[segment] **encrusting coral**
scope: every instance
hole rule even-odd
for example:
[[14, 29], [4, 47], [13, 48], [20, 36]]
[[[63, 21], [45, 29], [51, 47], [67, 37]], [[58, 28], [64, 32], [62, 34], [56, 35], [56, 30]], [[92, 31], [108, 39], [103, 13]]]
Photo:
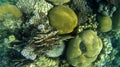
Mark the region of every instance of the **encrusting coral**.
[[57, 6], [52, 9], [51, 10], [48, 15], [51, 26], [53, 26], [53, 28], [57, 29], [59, 32], [59, 34], [64, 34], [71, 33], [77, 25], [78, 21], [77, 17], [73, 10], [70, 8], [66, 6]]
[[1, 8], [0, 13], [0, 20], [3, 20], [3, 16], [7, 14], [11, 14], [15, 17], [17, 18], [21, 18], [22, 14], [22, 13], [16, 6], [9, 4], [3, 4], [1, 5], [0, 6], [0, 10]]
[[95, 61], [102, 48], [102, 43], [101, 39], [97, 36], [95, 32], [91, 30], [87, 30], [85, 31], [84, 31], [80, 34], [70, 41], [67, 49], [66, 56], [68, 63], [76, 67], [86, 67], [91, 65], [93, 61], [94, 62]]

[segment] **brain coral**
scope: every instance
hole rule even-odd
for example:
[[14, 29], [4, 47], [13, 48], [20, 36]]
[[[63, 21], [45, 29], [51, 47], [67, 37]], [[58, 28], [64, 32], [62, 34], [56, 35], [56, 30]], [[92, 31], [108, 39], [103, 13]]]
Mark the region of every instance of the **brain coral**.
[[16, 6], [8, 4], [4, 4], [0, 5], [0, 20], [2, 20], [4, 15], [8, 14], [12, 14], [14, 17], [19, 18], [23, 15], [22, 14], [18, 8]]
[[48, 15], [51, 26], [52, 26], [59, 31], [60, 34], [64, 34], [71, 33], [77, 25], [78, 20], [76, 15], [72, 9], [66, 6], [60, 6], [62, 5], [58, 6], [57, 6], [52, 9], [51, 8], [51, 12], [50, 10]]
[[95, 61], [102, 48], [102, 43], [101, 39], [97, 36], [95, 32], [91, 30], [85, 30], [87, 31], [83, 31], [79, 36], [77, 36], [70, 41], [66, 52], [66, 56], [68, 63], [76, 67], [87, 67], [87, 66], [91, 65], [91, 63]]
[[98, 28], [99, 27], [98, 29], [102, 32], [107, 32], [111, 30], [112, 28], [112, 21], [110, 17], [108, 16], [103, 16], [99, 15], [97, 18], [97, 20], [99, 24]]

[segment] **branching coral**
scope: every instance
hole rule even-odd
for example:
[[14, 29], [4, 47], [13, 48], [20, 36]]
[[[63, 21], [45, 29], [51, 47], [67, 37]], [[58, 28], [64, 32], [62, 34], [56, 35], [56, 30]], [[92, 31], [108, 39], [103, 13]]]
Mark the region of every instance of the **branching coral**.
[[25, 13], [30, 14], [34, 9], [35, 3], [39, 0], [19, 0], [16, 4], [18, 8], [21, 8], [19, 9]]

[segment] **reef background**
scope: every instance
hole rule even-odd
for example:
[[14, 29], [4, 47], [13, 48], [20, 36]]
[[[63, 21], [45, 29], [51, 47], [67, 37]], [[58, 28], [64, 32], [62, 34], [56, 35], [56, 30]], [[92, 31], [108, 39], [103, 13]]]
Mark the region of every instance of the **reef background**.
[[[120, 24], [119, 20], [115, 20], [119, 23], [114, 24], [111, 22], [112, 18], [120, 5], [119, 6], [120, 1], [118, 0], [94, 0], [96, 1], [90, 0], [66, 0], [62, 1], [56, 0], [0, 0], [0, 67], [69, 67], [74, 66], [67, 61], [69, 60], [66, 60], [67, 44], [70, 40], [75, 38], [76, 35], [80, 34], [84, 31], [89, 30], [93, 30], [102, 41], [103, 45], [100, 52], [97, 57], [93, 62], [91, 62], [89, 67], [120, 67], [120, 30], [120, 26], [116, 26], [116, 24]], [[71, 25], [74, 25], [74, 30], [75, 31], [73, 31], [66, 34], [63, 34], [67, 32], [61, 33], [59, 35], [57, 28], [55, 29], [48, 23], [50, 23], [48, 15], [49, 11], [57, 5], [63, 5], [68, 6], [76, 13], [78, 20], [78, 24], [75, 25], [71, 21], [65, 21], [67, 22], [71, 22]], [[85, 51], [84, 46], [82, 46], [81, 50]], [[115, 16], [115, 18], [120, 19], [120, 16]], [[118, 10], [117, 14], [120, 14], [120, 10]], [[71, 18], [68, 15], [67, 19]], [[101, 17], [97, 15], [102, 15], [102, 18]], [[61, 28], [60, 30], [64, 29], [65, 28]], [[113, 28], [110, 26], [114, 26]], [[55, 20], [58, 22], [60, 21]], [[103, 23], [106, 22], [105, 24]], [[67, 30], [67, 25], [66, 28]]]

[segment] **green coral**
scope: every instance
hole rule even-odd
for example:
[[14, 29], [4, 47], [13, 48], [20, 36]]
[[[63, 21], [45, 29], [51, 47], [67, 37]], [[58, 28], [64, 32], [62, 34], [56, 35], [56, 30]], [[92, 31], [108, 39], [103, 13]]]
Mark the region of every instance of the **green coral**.
[[64, 34], [71, 33], [77, 25], [78, 21], [77, 17], [73, 10], [70, 8], [66, 6], [58, 6], [54, 7], [52, 10], [51, 8], [51, 12], [50, 10], [48, 15], [51, 26], [52, 26], [59, 31], [60, 34]]
[[112, 28], [112, 21], [110, 17], [109, 16], [105, 16], [99, 15], [97, 18], [97, 20], [99, 24], [98, 29], [102, 32], [107, 32], [111, 30]]
[[66, 55], [68, 63], [76, 67], [86, 67], [91, 65], [91, 63], [95, 61], [102, 48], [102, 43], [101, 39], [97, 36], [95, 32], [91, 30], [85, 30], [87, 31], [83, 31], [79, 36], [77, 36], [69, 42], [68, 49], [67, 47]]
[[114, 13], [112, 18], [113, 24], [113, 30], [120, 30], [120, 8], [118, 8], [115, 13]]

